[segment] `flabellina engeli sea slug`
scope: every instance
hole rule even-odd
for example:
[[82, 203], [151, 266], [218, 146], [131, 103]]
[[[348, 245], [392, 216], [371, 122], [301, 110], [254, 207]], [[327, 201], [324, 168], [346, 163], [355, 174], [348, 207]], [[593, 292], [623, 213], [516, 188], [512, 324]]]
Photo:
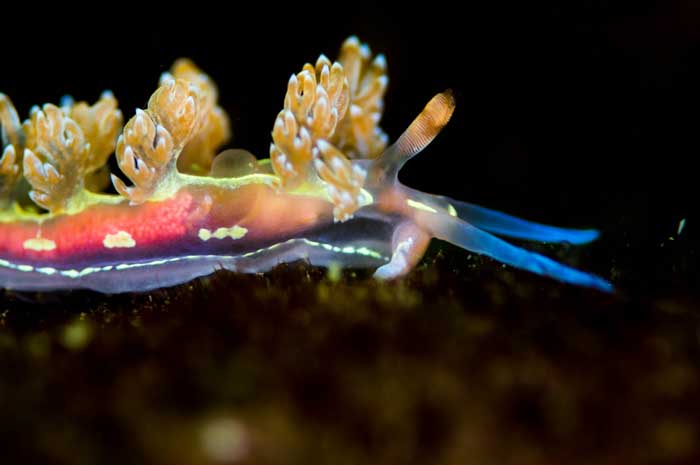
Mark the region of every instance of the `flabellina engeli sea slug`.
[[[437, 94], [392, 145], [379, 125], [387, 83], [385, 56], [372, 57], [371, 50], [354, 36], [346, 40], [335, 63], [323, 55], [289, 78], [283, 110], [275, 117], [269, 159], [259, 160], [245, 150], [216, 151], [230, 136], [229, 119], [217, 102], [217, 88], [211, 79], [187, 59], [178, 60], [169, 73], [164, 73], [145, 110], [140, 110], [124, 125], [114, 96], [106, 91], [94, 105], [65, 98], [59, 104], [32, 108], [28, 119], [22, 122], [8, 97], [0, 93], [0, 120], [3, 146], [0, 161], [0, 286], [8, 289], [46, 291], [81, 287], [107, 293], [142, 291], [178, 284], [223, 268], [239, 272], [263, 272], [280, 263], [304, 259], [316, 266], [375, 268], [374, 277], [387, 279], [404, 275], [418, 263], [433, 236], [515, 267], [569, 283], [611, 292], [612, 286], [606, 280], [510, 244], [490, 233], [527, 240], [584, 244], [597, 238], [598, 231], [565, 229], [533, 223], [461, 201], [417, 191], [401, 184], [396, 177], [404, 163], [425, 148], [448, 122], [456, 105], [450, 91]], [[112, 152], [129, 183], [112, 173], [111, 180], [118, 195], [102, 193], [109, 181], [106, 163]]]

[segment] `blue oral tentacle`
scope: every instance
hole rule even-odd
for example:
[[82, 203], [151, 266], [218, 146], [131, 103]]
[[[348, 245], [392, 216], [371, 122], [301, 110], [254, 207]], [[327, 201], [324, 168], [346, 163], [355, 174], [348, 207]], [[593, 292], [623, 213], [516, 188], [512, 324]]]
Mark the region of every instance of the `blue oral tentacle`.
[[509, 237], [527, 240], [547, 242], [567, 242], [578, 245], [591, 242], [599, 237], [599, 232], [594, 229], [573, 229], [556, 227], [533, 222], [519, 218], [497, 211], [466, 202], [450, 199], [446, 199], [455, 209], [459, 217], [474, 226], [492, 233]]
[[470, 251], [489, 256], [503, 263], [541, 275], [550, 277], [567, 283], [594, 288], [606, 292], [613, 292], [613, 285], [602, 278], [592, 274], [581, 271], [559, 263], [547, 257], [534, 252], [523, 249], [508, 243], [456, 217], [442, 214], [425, 213], [421, 212], [417, 215], [421, 223], [427, 226], [434, 236]]

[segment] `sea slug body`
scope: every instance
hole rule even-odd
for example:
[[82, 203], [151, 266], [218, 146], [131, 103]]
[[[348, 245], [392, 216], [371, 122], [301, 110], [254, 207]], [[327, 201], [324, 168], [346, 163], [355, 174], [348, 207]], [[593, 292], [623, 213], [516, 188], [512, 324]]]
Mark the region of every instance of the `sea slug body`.
[[[274, 121], [268, 159], [262, 160], [243, 150], [218, 150], [230, 137], [230, 120], [218, 103], [218, 91], [212, 79], [186, 59], [178, 60], [162, 78], [145, 109], [138, 110], [125, 124], [113, 93], [107, 91], [92, 105], [66, 98], [58, 105], [35, 107], [23, 123], [7, 95], [0, 94], [1, 149], [0, 158], [0, 286], [8, 289], [44, 291], [85, 288], [107, 293], [142, 291], [178, 284], [223, 268], [240, 272], [263, 272], [282, 262], [304, 259], [313, 265], [374, 268], [376, 278], [391, 279], [407, 274], [419, 261], [433, 237], [516, 267], [569, 283], [611, 292], [612, 285], [602, 278], [572, 268], [499, 239], [496, 235], [539, 241], [584, 244], [599, 236], [595, 230], [573, 230], [541, 225], [461, 201], [417, 191], [401, 184], [396, 176], [404, 163], [424, 149], [448, 122], [456, 106], [451, 92], [438, 93], [393, 144], [379, 126], [388, 82], [385, 56], [375, 55], [355, 37], [348, 38], [334, 63], [324, 55], [289, 78], [283, 108]], [[106, 163], [113, 152], [124, 177], [110, 175], [117, 195], [104, 193], [107, 178]]]

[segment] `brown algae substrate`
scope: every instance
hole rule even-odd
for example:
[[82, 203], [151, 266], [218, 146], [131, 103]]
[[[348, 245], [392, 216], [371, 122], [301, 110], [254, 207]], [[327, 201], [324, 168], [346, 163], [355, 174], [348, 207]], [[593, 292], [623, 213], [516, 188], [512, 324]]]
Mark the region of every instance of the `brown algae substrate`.
[[246, 275], [223, 272], [177, 287], [149, 293], [108, 296], [86, 292], [20, 295], [5, 291], [0, 312], [0, 429], [2, 463], [277, 464], [574, 464], [699, 463], [700, 417], [699, 312], [690, 294], [677, 293], [670, 297], [621, 290], [615, 296], [573, 287], [509, 268], [442, 244], [433, 247], [421, 265], [405, 279], [387, 283], [373, 280], [368, 272], [313, 269], [301, 263], [281, 266], [266, 275]]

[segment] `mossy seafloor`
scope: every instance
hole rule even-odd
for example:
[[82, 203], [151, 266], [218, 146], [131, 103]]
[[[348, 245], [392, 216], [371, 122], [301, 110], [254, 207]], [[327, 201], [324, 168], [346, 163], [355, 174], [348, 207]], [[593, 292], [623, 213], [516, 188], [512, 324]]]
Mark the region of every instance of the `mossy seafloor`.
[[[174, 288], [144, 294], [108, 296], [84, 292], [32, 295], [5, 293], [0, 314], [0, 463], [108, 464], [113, 463], [168, 464], [246, 463], [265, 464], [693, 464], [700, 458], [700, 319], [687, 250], [657, 249], [662, 284], [682, 281], [679, 289], [645, 290], [631, 260], [619, 262], [613, 273], [621, 289], [615, 296], [578, 288], [511, 269], [445, 245], [435, 245], [421, 265], [405, 279], [390, 283], [375, 282], [367, 273], [332, 273], [298, 264], [284, 265], [265, 275], [241, 275], [224, 272]], [[579, 261], [576, 250], [550, 246], [541, 250], [585, 267], [598, 248], [589, 249]]]

